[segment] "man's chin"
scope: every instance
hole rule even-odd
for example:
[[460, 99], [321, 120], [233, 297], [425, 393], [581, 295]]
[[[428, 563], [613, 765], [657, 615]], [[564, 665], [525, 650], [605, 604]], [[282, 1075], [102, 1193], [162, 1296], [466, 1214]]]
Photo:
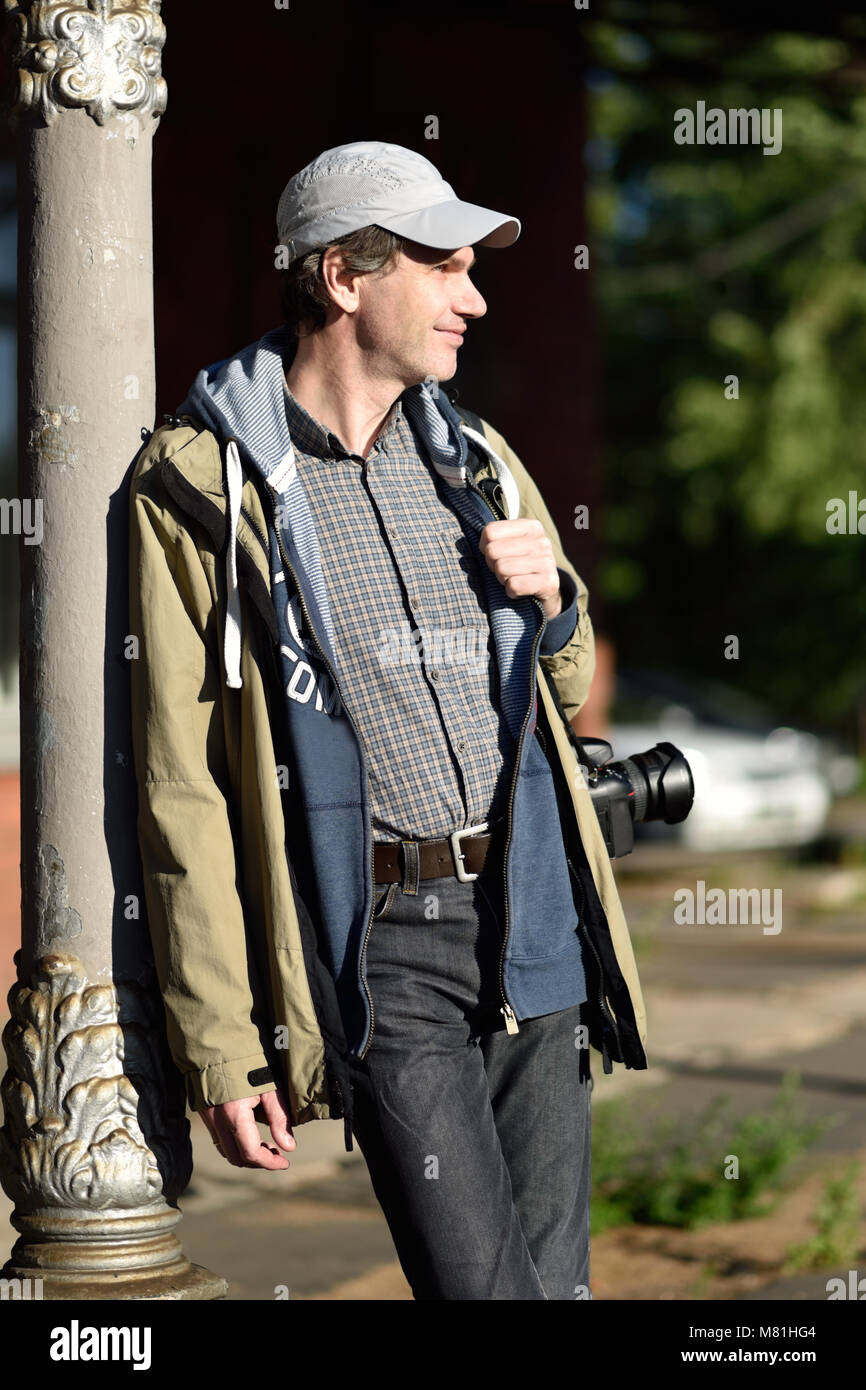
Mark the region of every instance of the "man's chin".
[[410, 382], [406, 383], [407, 387], [416, 384], [420, 384], [430, 377], [434, 377], [440, 382], [450, 381], [456, 374], [456, 362], [437, 361], [431, 362], [423, 368], [419, 369], [419, 375]]
[[430, 367], [428, 374], [434, 376], [441, 382], [445, 382], [449, 381], [456, 375], [457, 365], [457, 351], [447, 354], [447, 358], [444, 354]]

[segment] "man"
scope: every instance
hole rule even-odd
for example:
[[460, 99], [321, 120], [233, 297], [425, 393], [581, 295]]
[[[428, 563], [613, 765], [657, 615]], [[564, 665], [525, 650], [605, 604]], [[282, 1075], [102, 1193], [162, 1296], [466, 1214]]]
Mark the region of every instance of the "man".
[[[454, 376], [464, 332], [487, 308], [471, 277], [475, 247], [507, 247], [519, 236], [518, 220], [460, 200], [427, 159], [397, 145], [361, 141], [326, 151], [288, 182], [278, 208], [278, 242], [284, 250], [283, 326], [199, 373], [176, 418], [150, 436], [132, 475], [130, 623], [142, 646], [133, 670], [133, 715], [147, 909], [173, 1056], [218, 1148], [233, 1165], [286, 1168], [296, 1124], [342, 1116], [348, 1150], [357, 1137], [415, 1299], [569, 1299], [589, 1296], [589, 1041], [602, 1051], [604, 1066], [646, 1067], [644, 1010], [632, 950], [600, 830], [570, 742], [569, 722], [589, 692], [594, 657], [586, 588], [568, 560], [537, 487], [502, 436], [472, 412], [459, 413], [439, 384]], [[269, 1124], [272, 1144], [261, 1141], [254, 1118]]]

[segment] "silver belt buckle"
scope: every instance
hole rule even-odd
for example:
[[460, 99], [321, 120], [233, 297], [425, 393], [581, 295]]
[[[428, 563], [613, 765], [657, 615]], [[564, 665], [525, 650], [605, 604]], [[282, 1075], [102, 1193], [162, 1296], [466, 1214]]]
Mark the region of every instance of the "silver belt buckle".
[[467, 873], [463, 866], [464, 854], [459, 845], [460, 838], [480, 833], [489, 829], [489, 823], [485, 821], [479, 824], [454, 831], [449, 835], [455, 866], [457, 878], [463, 882], [469, 882], [478, 878], [478, 873]]

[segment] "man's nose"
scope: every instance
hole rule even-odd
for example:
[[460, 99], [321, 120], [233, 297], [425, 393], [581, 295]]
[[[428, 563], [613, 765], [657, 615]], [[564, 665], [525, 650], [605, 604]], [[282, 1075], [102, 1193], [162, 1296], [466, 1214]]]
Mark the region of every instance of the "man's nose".
[[461, 292], [454, 302], [453, 309], [455, 313], [463, 317], [475, 318], [482, 317], [487, 311], [486, 302], [481, 294], [470, 282], [466, 284]]

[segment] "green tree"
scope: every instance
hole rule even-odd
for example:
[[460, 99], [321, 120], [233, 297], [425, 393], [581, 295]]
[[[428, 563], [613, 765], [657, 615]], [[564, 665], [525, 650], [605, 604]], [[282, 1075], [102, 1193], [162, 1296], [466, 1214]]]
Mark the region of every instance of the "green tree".
[[[866, 19], [834, 17], [835, 33], [731, 33], [728, 17], [695, 25], [693, 10], [664, 8], [667, 23], [639, 23], [661, 7], [631, 5], [629, 23], [594, 22], [589, 30], [592, 143], [587, 153], [596, 294], [603, 334], [605, 439], [605, 562], [600, 576], [621, 658], [727, 680], [770, 701], [784, 717], [854, 731], [856, 713], [866, 702], [865, 534], [828, 534], [828, 501], [853, 491], [866, 500], [866, 95], [864, 88]], [[708, 108], [781, 110], [781, 151], [765, 155], [761, 144], [676, 144], [675, 112]], [[724, 660], [724, 636], [740, 636], [740, 660]]]

